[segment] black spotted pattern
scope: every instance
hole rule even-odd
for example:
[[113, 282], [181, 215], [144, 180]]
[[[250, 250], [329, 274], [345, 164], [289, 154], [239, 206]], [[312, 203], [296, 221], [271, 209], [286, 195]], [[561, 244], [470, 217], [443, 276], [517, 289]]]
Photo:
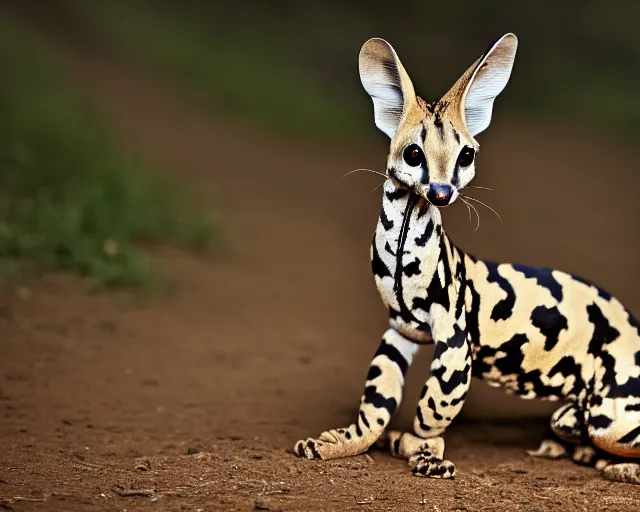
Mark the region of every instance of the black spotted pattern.
[[374, 240], [374, 242], [372, 245], [372, 252], [371, 265], [372, 271], [374, 275], [380, 278], [391, 277], [391, 273], [378, 254], [378, 250]]
[[556, 301], [561, 302], [563, 297], [562, 287], [552, 275], [552, 269], [532, 267], [519, 264], [513, 264], [512, 267], [517, 271], [525, 275], [525, 277], [535, 279], [538, 285], [547, 289]]
[[488, 275], [487, 280], [492, 283], [496, 283], [507, 295], [504, 299], [497, 303], [493, 309], [491, 315], [491, 319], [495, 321], [508, 319], [511, 316], [516, 300], [515, 292], [510, 282], [499, 273], [498, 269], [499, 265], [497, 263], [489, 262], [485, 262], [489, 272]]
[[558, 342], [561, 331], [568, 329], [568, 322], [565, 316], [561, 314], [557, 307], [549, 308], [542, 306], [538, 306], [533, 311], [531, 315], [531, 322], [546, 338], [544, 348], [547, 351], [552, 350]]
[[380, 215], [380, 221], [382, 225], [386, 232], [394, 228], [394, 222], [388, 218], [384, 210], [385, 209], [382, 209]]
[[634, 447], [640, 446], [640, 425], [635, 428], [619, 439], [618, 442], [622, 444], [628, 444]]
[[[421, 392], [421, 404], [416, 413], [416, 422], [424, 432], [437, 428], [430, 422], [450, 422], [449, 408], [459, 406], [466, 399], [466, 386], [471, 376], [495, 378], [518, 394], [543, 398], [567, 398], [576, 408], [570, 422], [558, 423], [563, 418], [556, 418], [553, 425], [568, 438], [579, 435], [588, 442], [586, 425], [600, 432], [610, 429], [615, 419], [607, 411], [607, 399], [638, 398], [625, 404], [625, 411], [640, 412], [640, 377], [616, 375], [616, 361], [607, 347], [621, 338], [618, 323], [609, 318], [611, 295], [578, 277], [568, 277], [594, 289], [594, 302], [585, 304], [579, 314], [586, 314], [593, 331], [590, 339], [585, 340], [585, 352], [592, 356], [585, 359], [575, 352], [567, 353], [559, 350], [575, 320], [569, 316], [572, 308], [563, 307], [568, 295], [565, 275], [548, 268], [482, 262], [458, 249], [445, 235], [438, 217], [429, 214], [436, 210], [404, 188], [391, 192], [385, 192], [387, 201], [403, 200], [396, 208], [403, 215], [398, 237], [398, 220], [391, 221], [385, 213], [381, 214], [378, 235], [382, 237], [379, 248], [394, 257], [396, 266], [388, 269], [380, 259], [374, 244], [372, 267], [377, 276], [393, 276], [393, 290], [398, 306], [388, 307], [390, 318], [411, 332], [431, 332], [431, 318], [443, 309], [464, 328], [454, 323], [454, 333], [448, 340], [435, 340], [434, 360], [442, 361], [440, 365], [432, 365], [431, 378], [436, 380], [440, 391], [431, 396], [426, 385]], [[511, 319], [516, 308], [526, 307], [539, 297], [546, 302], [533, 305], [521, 330], [508, 333], [503, 341], [489, 339], [490, 345], [484, 342], [479, 315], [481, 308], [487, 308], [487, 314], [494, 323]], [[373, 385], [365, 390], [364, 401], [394, 412], [398, 405], [394, 400], [383, 397]], [[424, 280], [424, 289], [411, 297], [403, 293], [403, 280], [418, 276], [427, 271], [432, 278]], [[479, 294], [478, 271], [486, 265], [486, 282], [495, 284], [488, 305]], [[450, 351], [466, 346], [468, 352], [463, 364], [453, 368], [444, 363]], [[536, 293], [531, 282], [527, 283], [527, 297], [519, 296], [521, 280], [510, 280], [513, 270], [549, 293]], [[548, 364], [550, 356], [556, 358], [547, 371], [532, 365], [531, 351], [550, 352], [541, 358]], [[629, 443], [640, 443], [639, 434], [632, 427], [623, 439]], [[409, 237], [410, 221], [415, 219], [424, 226]], [[640, 334], [638, 321], [629, 313], [627, 322]], [[640, 349], [629, 355], [631, 361], [640, 367]], [[429, 322], [416, 319], [417, 311], [424, 311]], [[373, 380], [379, 371], [371, 367], [367, 381]], [[603, 371], [593, 376], [593, 360]], [[533, 326], [542, 336], [526, 335]], [[385, 240], [383, 232], [397, 230]], [[434, 311], [433, 304], [443, 306]], [[438, 106], [432, 106], [435, 116]], [[413, 209], [419, 205], [417, 216]]]
[[408, 363], [404, 357], [397, 348], [393, 345], [384, 341], [380, 345], [375, 354], [374, 358], [383, 355], [396, 364], [404, 375], [406, 374], [408, 367]]

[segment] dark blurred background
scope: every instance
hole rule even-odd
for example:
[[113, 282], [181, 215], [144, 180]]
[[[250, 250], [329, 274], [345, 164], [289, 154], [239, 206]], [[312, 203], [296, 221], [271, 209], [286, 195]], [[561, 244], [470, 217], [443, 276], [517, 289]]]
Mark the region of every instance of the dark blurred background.
[[[356, 405], [368, 362], [386, 323], [369, 271], [368, 246], [376, 222], [381, 193], [370, 193], [380, 180], [364, 173], [341, 179], [346, 172], [359, 167], [383, 170], [389, 141], [374, 127], [371, 101], [361, 87], [357, 71], [358, 50], [367, 39], [380, 36], [393, 44], [422, 97], [437, 100], [497, 36], [514, 31], [520, 43], [511, 82], [495, 104], [492, 126], [482, 136], [476, 184], [496, 190], [476, 194], [501, 214], [503, 224], [487, 209], [480, 209], [481, 224], [478, 233], [463, 204], [446, 211], [445, 228], [462, 248], [482, 258], [552, 266], [587, 277], [620, 297], [637, 314], [640, 310], [636, 265], [640, 251], [640, 177], [635, 149], [640, 127], [638, 2], [540, 1], [380, 2], [366, 1], [232, 2], [147, 0], [61, 1], [51, 2], [4, 2], [1, 94], [12, 115], [5, 119], [4, 167], [21, 178], [5, 179], [3, 254], [9, 274], [25, 259], [49, 269], [68, 269], [101, 284], [136, 284], [146, 280], [151, 264], [137, 241], [151, 239], [217, 252], [225, 242], [231, 249], [227, 262], [198, 269], [199, 281], [210, 285], [201, 322], [213, 331], [228, 332], [243, 342], [229, 347], [224, 339], [213, 341], [231, 357], [249, 354], [268, 359], [277, 387], [316, 393], [318, 411]], [[465, 414], [509, 416], [515, 410], [537, 411], [477, 385]], [[261, 379], [248, 369], [223, 377], [231, 388]], [[27, 199], [45, 190], [44, 196], [58, 197], [45, 215]], [[47, 221], [54, 210], [71, 226], [59, 233]], [[426, 361], [409, 381], [415, 395], [426, 375]], [[76, 114], [53, 124], [51, 103]], [[153, 175], [172, 182], [159, 197]], [[311, 361], [292, 371], [292, 353]], [[175, 194], [197, 197], [166, 208]], [[86, 173], [108, 159], [110, 171]], [[182, 274], [168, 263], [170, 278], [180, 281]], [[70, 193], [80, 206], [68, 213]], [[404, 418], [409, 422], [414, 406], [411, 397]], [[33, 136], [33, 126], [50, 126]], [[46, 173], [59, 160], [54, 177]]]
[[33, 7], [33, 12], [82, 44], [92, 45], [118, 52], [140, 65], [153, 67], [167, 72], [167, 77], [189, 87], [189, 93], [214, 108], [291, 132], [338, 139], [370, 137], [370, 101], [361, 91], [357, 74], [357, 54], [364, 41], [373, 36], [385, 38], [393, 44], [413, 78], [419, 93], [428, 98], [438, 98], [494, 39], [509, 31], [517, 33], [521, 43], [513, 82], [506, 97], [501, 99], [501, 111], [588, 124], [591, 130], [636, 135], [640, 113], [635, 94], [640, 38], [634, 26], [640, 7], [632, 2], [558, 2], [544, 0], [533, 3], [501, 1], [421, 2], [330, 1], [322, 2], [230, 2], [149, 0], [100, 2], [62, 0]]

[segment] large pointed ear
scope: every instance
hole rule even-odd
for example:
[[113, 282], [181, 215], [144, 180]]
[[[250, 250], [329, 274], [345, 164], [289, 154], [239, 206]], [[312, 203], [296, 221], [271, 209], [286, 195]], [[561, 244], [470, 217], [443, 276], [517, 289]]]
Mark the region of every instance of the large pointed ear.
[[489, 49], [461, 78], [463, 88], [460, 103], [463, 118], [471, 135], [474, 136], [485, 130], [490, 124], [494, 100], [504, 89], [509, 79], [513, 65], [517, 48], [517, 39], [514, 34], [508, 33], [496, 41]]
[[383, 39], [375, 38], [366, 42], [362, 48], [359, 57], [359, 71], [362, 84], [374, 102], [375, 125], [392, 139], [399, 125], [403, 115], [412, 103], [416, 101], [414, 88], [396, 53], [390, 44]]

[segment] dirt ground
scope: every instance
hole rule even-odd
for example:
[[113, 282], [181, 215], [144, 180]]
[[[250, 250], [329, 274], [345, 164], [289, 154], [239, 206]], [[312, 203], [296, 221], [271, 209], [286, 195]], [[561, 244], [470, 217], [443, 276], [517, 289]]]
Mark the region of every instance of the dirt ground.
[[[447, 456], [457, 464], [459, 474], [453, 482], [413, 478], [405, 462], [378, 451], [350, 459], [327, 462], [299, 460], [290, 451], [295, 441], [353, 421], [369, 362], [386, 322], [369, 272], [368, 249], [380, 197], [370, 192], [377, 180], [360, 174], [341, 182], [344, 172], [359, 167], [382, 168], [385, 144], [332, 151], [288, 141], [240, 124], [217, 122], [128, 64], [57, 42], [55, 48], [74, 78], [98, 100], [128, 147], [160, 165], [181, 173], [219, 213], [233, 252], [224, 258], [206, 258], [163, 247], [154, 250], [172, 283], [171, 292], [137, 303], [112, 295], [87, 295], [79, 279], [52, 274], [30, 287], [5, 293], [0, 299], [0, 510], [106, 510], [459, 511], [640, 510], [640, 487], [604, 481], [596, 471], [567, 462], [527, 458], [524, 450], [536, 447], [545, 429], [548, 404], [517, 401], [476, 382], [464, 417], [446, 434]], [[636, 156], [620, 142], [605, 141], [555, 125], [552, 129], [504, 114], [484, 139], [478, 184], [496, 188], [490, 202], [504, 215], [503, 226], [483, 211], [480, 231], [474, 234], [463, 206], [448, 212], [447, 227], [461, 246], [483, 257], [553, 265], [592, 277], [622, 298], [636, 312], [640, 311], [637, 282], [624, 271], [637, 263], [640, 249], [637, 237], [640, 207], [635, 196], [640, 176], [629, 177]], [[394, 426], [408, 429], [428, 363], [426, 356], [411, 370], [405, 401]], [[621, 183], [615, 203], [597, 204], [597, 192], [612, 182]], [[562, 170], [571, 165], [584, 168], [584, 181]], [[238, 155], [251, 154], [251, 165]]]

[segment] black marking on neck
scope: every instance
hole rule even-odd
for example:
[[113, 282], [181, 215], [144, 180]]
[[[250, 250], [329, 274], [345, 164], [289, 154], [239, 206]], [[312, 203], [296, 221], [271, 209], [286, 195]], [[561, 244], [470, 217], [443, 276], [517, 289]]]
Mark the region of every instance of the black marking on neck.
[[392, 249], [388, 241], [386, 242], [385, 243], [385, 248], [384, 246], [385, 251], [395, 257], [396, 256], [396, 252]]
[[[421, 326], [424, 324], [417, 318], [407, 306], [404, 300], [403, 291], [403, 275], [404, 269], [402, 263], [402, 258], [405, 253], [404, 249], [408, 235], [410, 218], [414, 209], [420, 198], [415, 194], [411, 194], [407, 202], [399, 237], [398, 246], [396, 252], [396, 264], [394, 280], [394, 290], [400, 308], [399, 312], [392, 311], [390, 307], [390, 316], [400, 316], [405, 322], [414, 322]], [[429, 327], [427, 332], [431, 332]], [[410, 272], [415, 269], [411, 268]]]
[[[440, 236], [440, 244], [438, 261], [432, 278], [427, 287], [427, 293], [425, 298], [419, 297], [414, 297], [412, 305], [413, 309], [420, 309], [428, 313], [432, 304], [436, 303], [441, 305], [448, 311], [451, 305], [449, 295], [449, 288], [452, 283], [452, 277], [449, 258], [448, 259], [444, 238]], [[441, 282], [441, 278], [439, 274], [439, 267], [442, 261], [444, 274], [442, 277], [444, 284]]]
[[380, 278], [391, 277], [391, 273], [380, 257], [376, 244], [375, 235], [372, 244], [372, 254], [371, 263], [372, 271], [374, 275]]
[[430, 202], [429, 204], [427, 200], [422, 200], [419, 206], [418, 217], [419, 220], [421, 218], [429, 212], [430, 206]]
[[434, 224], [432, 219], [429, 219], [426, 227], [424, 233], [420, 236], [415, 238], [415, 242], [417, 246], [421, 247], [425, 247], [429, 240], [430, 240], [434, 230]]
[[396, 263], [394, 289], [396, 291], [398, 300], [400, 305], [405, 307], [402, 295], [402, 257], [404, 252], [404, 248], [409, 229], [409, 223], [411, 215], [418, 201], [419, 197], [415, 194], [411, 194], [407, 202], [401, 227], [397, 250], [396, 251]]
[[410, 277], [421, 274], [420, 267], [420, 259], [416, 257], [412, 262], [403, 267], [403, 272], [405, 276]]
[[386, 214], [384, 207], [382, 207], [380, 213], [380, 220], [382, 225], [386, 232], [393, 228], [394, 224], [393, 220], [389, 219]]

